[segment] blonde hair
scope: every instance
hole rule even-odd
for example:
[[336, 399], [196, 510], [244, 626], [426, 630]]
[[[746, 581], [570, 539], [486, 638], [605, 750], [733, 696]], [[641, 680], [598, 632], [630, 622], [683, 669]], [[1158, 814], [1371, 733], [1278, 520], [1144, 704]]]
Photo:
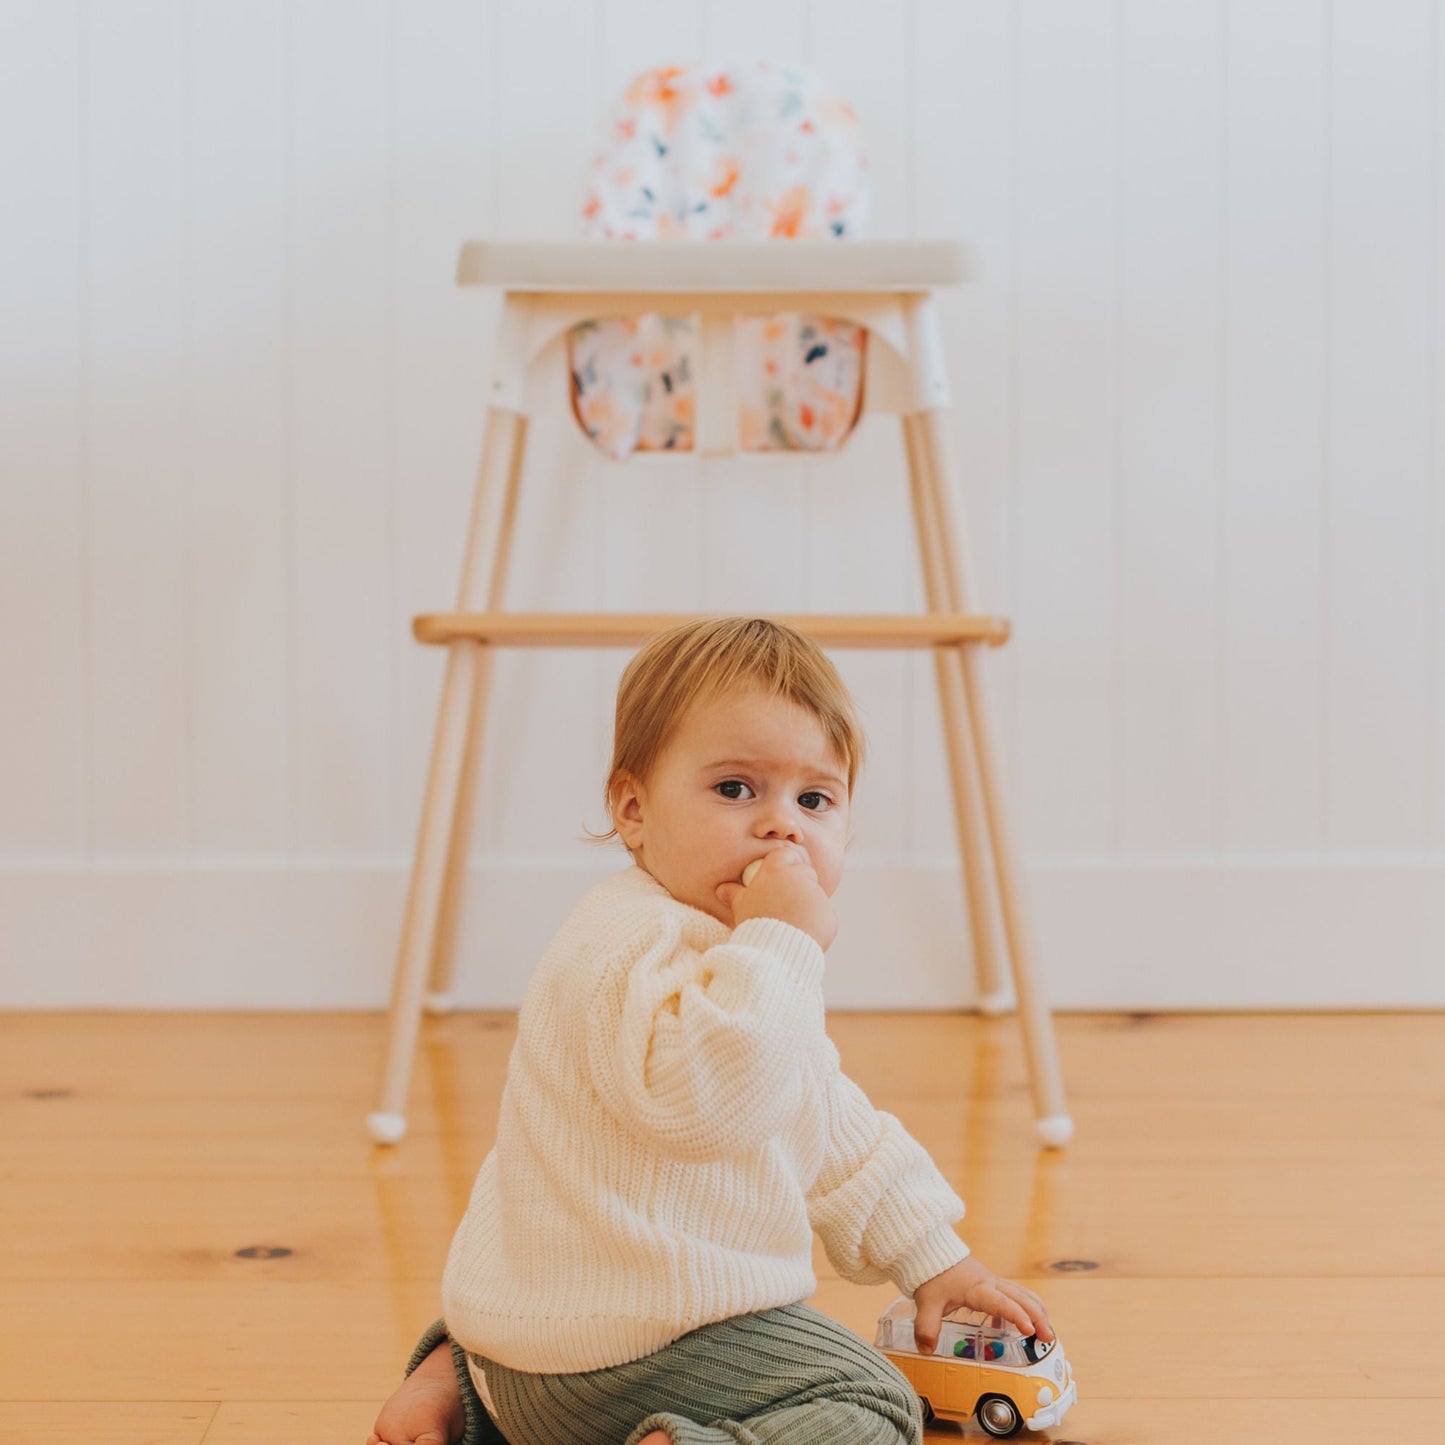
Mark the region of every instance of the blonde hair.
[[[653, 637], [634, 657], [622, 675], [617, 694], [613, 753], [604, 791], [609, 818], [618, 782], [626, 775], [644, 782], [687, 711], [697, 702], [737, 690], [757, 689], [786, 699], [816, 717], [837, 756], [844, 763], [851, 794], [867, 748], [855, 704], [829, 658], [810, 638], [785, 625], [757, 617], [722, 617], [691, 621]], [[615, 828], [596, 836], [600, 842], [616, 835]]]

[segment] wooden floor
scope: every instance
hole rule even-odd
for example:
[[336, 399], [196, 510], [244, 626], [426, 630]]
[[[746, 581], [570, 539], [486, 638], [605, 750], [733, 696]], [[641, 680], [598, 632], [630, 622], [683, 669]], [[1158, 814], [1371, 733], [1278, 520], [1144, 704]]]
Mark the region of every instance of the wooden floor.
[[[1060, 1155], [1034, 1149], [1016, 1024], [945, 1015], [837, 1016], [829, 1024], [848, 1071], [922, 1140], [970, 1204], [962, 1232], [987, 1264], [1028, 1280], [1045, 1295], [1080, 1382], [1080, 1401], [1053, 1438], [1094, 1445], [1203, 1445], [1207, 1442], [1445, 1442], [1445, 1016], [1064, 1016], [1057, 1023], [1078, 1138]], [[449, 1239], [490, 1136], [514, 1025], [511, 1016], [471, 1014], [426, 1023], [409, 1138], [395, 1151], [371, 1147], [362, 1130], [380, 1050], [381, 1018], [370, 1015], [14, 1015], [0, 1019], [0, 1329], [0, 1442], [7, 1445], [360, 1445], [422, 1327], [437, 1313], [439, 1276]], [[865, 1334], [896, 1291], [839, 1282], [821, 1261], [818, 1305]]]

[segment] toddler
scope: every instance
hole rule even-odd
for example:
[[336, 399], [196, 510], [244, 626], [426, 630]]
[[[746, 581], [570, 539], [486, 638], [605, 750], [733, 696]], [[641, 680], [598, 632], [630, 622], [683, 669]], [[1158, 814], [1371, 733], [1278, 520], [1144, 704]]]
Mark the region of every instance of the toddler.
[[619, 688], [607, 808], [634, 865], [588, 891], [549, 946], [525, 994], [492, 1149], [482, 1164], [443, 1273], [443, 1315], [418, 1345], [404, 1382], [383, 1407], [367, 1445], [768, 1445], [916, 1445], [923, 1433], [919, 1401], [896, 1368], [856, 1335], [801, 1302], [813, 1294], [812, 1231], [841, 1276], [864, 1284], [891, 1280], [916, 1300], [919, 1348], [932, 1350], [944, 1314], [960, 1305], [988, 1311], [1047, 1341], [1054, 1334], [1039, 1296], [981, 1266], [951, 1228], [964, 1207], [918, 1143], [844, 1076], [824, 1025], [822, 982], [863, 739], [852, 702], [828, 658], [802, 634], [765, 620], [729, 618], [692, 622], [656, 637], [628, 665]]

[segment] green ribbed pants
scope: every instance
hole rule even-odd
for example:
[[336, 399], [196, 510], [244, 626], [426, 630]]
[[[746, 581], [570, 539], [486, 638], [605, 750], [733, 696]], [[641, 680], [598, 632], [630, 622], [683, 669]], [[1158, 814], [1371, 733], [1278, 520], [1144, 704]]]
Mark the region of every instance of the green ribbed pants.
[[[453, 1345], [467, 1418], [466, 1445], [634, 1445], [652, 1430], [663, 1429], [677, 1445], [918, 1445], [922, 1438], [921, 1406], [911, 1387], [891, 1363], [851, 1331], [806, 1305], [797, 1304], [716, 1322], [693, 1331], [654, 1354], [622, 1366], [564, 1375], [529, 1374], [481, 1360], [495, 1412], [490, 1419], [473, 1387], [460, 1349]], [[412, 1369], [446, 1335], [434, 1326], [413, 1358]]]

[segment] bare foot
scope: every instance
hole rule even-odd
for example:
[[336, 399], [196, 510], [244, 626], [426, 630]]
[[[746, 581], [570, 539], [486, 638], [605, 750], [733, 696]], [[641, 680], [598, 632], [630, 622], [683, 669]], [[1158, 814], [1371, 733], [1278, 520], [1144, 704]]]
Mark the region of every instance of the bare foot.
[[462, 1438], [465, 1428], [465, 1417], [449, 1345], [443, 1341], [398, 1388], [382, 1407], [367, 1445], [453, 1445]]

